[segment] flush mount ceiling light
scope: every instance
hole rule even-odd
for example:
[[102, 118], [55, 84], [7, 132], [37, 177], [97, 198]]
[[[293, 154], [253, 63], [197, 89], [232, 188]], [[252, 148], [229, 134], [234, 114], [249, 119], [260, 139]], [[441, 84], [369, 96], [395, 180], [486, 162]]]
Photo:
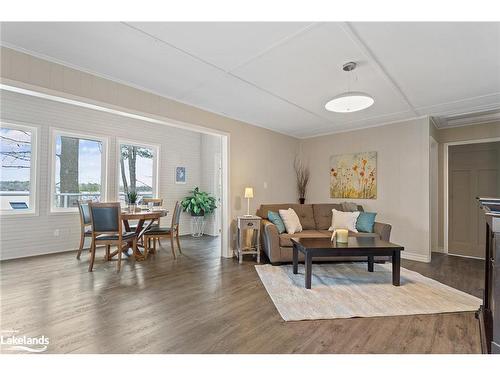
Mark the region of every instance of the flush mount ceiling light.
[[[341, 113], [347, 113], [359, 111], [365, 109], [369, 107], [374, 104], [374, 99], [369, 95], [362, 92], [350, 91], [350, 85], [348, 85], [348, 91], [339, 95], [335, 97], [331, 100], [325, 105], [325, 109], [329, 111]], [[346, 72], [350, 72], [354, 70], [357, 64], [354, 62], [349, 62], [344, 64], [342, 69]]]

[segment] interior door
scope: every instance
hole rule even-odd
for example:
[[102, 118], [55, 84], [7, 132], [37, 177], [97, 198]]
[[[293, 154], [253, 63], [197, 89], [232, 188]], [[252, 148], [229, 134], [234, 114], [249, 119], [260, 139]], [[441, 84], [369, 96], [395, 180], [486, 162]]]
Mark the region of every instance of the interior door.
[[485, 220], [476, 199], [478, 196], [489, 197], [496, 197], [500, 196], [499, 170], [500, 142], [485, 143], [450, 146], [449, 151], [449, 205], [448, 252], [451, 254], [484, 258], [484, 236]]

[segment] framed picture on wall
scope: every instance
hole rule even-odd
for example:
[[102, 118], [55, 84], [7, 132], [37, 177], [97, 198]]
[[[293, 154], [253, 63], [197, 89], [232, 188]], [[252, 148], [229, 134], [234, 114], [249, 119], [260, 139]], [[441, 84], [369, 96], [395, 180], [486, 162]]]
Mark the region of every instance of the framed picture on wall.
[[363, 152], [348, 154], [334, 155], [330, 157], [330, 198], [377, 199], [377, 151], [371, 152]]
[[175, 172], [175, 183], [178, 184], [186, 184], [186, 167], [176, 167]]

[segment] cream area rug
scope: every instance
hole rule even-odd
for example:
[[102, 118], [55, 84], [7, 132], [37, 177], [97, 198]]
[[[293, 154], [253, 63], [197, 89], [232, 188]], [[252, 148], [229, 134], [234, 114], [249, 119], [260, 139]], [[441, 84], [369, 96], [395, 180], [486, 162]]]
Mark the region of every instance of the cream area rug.
[[385, 316], [427, 314], [450, 312], [473, 311], [477, 310], [481, 303], [481, 299], [426, 277], [416, 272], [401, 268], [401, 285], [397, 287], [392, 285], [392, 264], [375, 264], [374, 272], [367, 272], [367, 263], [337, 263], [333, 264], [312, 264], [312, 289], [308, 290], [304, 288], [304, 267], [299, 263], [299, 273], [295, 276], [292, 271], [292, 265], [277, 266], [267, 265], [255, 265], [257, 272], [282, 318], [287, 321]]

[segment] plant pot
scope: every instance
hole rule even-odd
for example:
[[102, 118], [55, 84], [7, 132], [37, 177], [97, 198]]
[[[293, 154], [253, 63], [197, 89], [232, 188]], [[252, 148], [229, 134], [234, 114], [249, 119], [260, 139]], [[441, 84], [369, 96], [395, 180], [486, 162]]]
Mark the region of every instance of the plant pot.
[[304, 204], [305, 202], [305, 198], [299, 198], [299, 202], [300, 204]]
[[128, 208], [128, 212], [131, 213], [135, 213], [137, 205], [136, 203], [130, 204], [129, 202]]
[[194, 217], [201, 217], [205, 216], [205, 212], [202, 210], [197, 214], [193, 212], [191, 212], [191, 216]]

